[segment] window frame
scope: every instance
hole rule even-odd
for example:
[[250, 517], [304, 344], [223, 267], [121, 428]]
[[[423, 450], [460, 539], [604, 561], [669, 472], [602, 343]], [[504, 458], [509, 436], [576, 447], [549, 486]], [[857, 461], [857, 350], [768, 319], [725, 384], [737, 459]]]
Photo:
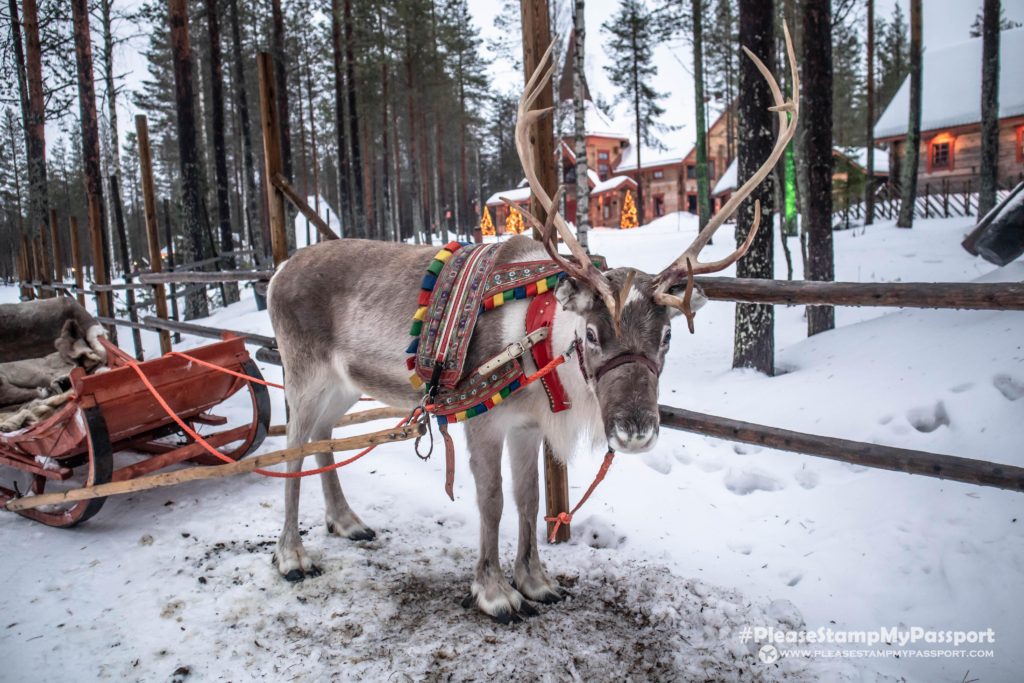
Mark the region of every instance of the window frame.
[[[947, 134], [943, 134], [931, 139], [928, 143], [928, 173], [945, 172], [952, 172], [955, 168], [955, 142], [956, 138]], [[947, 146], [946, 159], [946, 163], [940, 166], [935, 163], [936, 151], [942, 145]]]

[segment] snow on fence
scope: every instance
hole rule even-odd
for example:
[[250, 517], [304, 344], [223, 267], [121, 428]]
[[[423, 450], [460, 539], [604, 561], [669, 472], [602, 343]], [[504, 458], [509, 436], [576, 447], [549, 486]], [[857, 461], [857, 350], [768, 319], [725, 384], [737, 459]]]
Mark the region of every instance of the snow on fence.
[[[974, 187], [971, 178], [958, 186], [947, 179], [938, 184], [926, 183], [918, 186], [918, 194], [915, 200], [915, 215], [923, 218], [952, 217], [965, 217], [977, 215], [978, 199], [979, 192]], [[878, 188], [875, 194], [875, 218], [880, 219], [893, 220], [898, 216], [901, 204], [900, 187], [894, 183], [886, 183]], [[862, 223], [866, 215], [865, 203], [861, 197], [845, 201], [843, 208], [833, 213], [833, 227], [838, 228], [850, 228], [854, 221]], [[997, 204], [1010, 194], [1011, 189], [998, 189], [997, 194]]]

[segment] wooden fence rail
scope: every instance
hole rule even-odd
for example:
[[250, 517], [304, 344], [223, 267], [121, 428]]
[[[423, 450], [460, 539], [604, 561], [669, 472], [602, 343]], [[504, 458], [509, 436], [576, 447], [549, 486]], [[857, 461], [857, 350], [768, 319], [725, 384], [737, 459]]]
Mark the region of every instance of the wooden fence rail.
[[1024, 492], [1024, 468], [962, 457], [912, 450], [809, 434], [720, 417], [662, 405], [660, 409], [661, 426], [702, 434], [733, 441], [820, 457], [863, 466]]

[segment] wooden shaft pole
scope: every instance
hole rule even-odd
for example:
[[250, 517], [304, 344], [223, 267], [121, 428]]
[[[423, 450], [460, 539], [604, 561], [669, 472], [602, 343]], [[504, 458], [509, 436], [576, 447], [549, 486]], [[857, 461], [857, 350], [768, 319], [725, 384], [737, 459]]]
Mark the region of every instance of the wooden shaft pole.
[[383, 430], [364, 435], [311, 442], [298, 447], [288, 448], [224, 465], [192, 468], [142, 477], [125, 481], [114, 482], [60, 492], [17, 498], [7, 502], [6, 509], [13, 511], [24, 510], [46, 505], [85, 500], [169, 486], [190, 481], [219, 478], [247, 472], [306, 457], [321, 452], [335, 452], [361, 449], [370, 446], [409, 440], [421, 435], [424, 429], [421, 423], [396, 429]]
[[775, 449], [806, 454], [869, 467], [952, 480], [967, 483], [1024, 492], [1024, 468], [962, 457], [931, 453], [803, 433], [699, 413], [692, 411], [660, 405], [661, 426]]
[[76, 216], [69, 216], [69, 225], [73, 274], [74, 281], [76, 288], [76, 297], [79, 304], [83, 307], [85, 306], [84, 278], [79, 229]]
[[[144, 205], [144, 213], [150, 268], [151, 273], [161, 273], [163, 268], [158, 230], [156, 197], [152, 166], [152, 160], [147, 117], [140, 114], [135, 119]], [[161, 283], [153, 286], [156, 316], [162, 320], [167, 320], [168, 310], [165, 286]], [[160, 330], [159, 335], [161, 354], [165, 354], [171, 351], [170, 333], [166, 330]]]
[[[283, 163], [277, 102], [278, 98], [272, 55], [266, 52], [260, 52], [257, 56], [257, 60], [264, 156], [265, 177], [271, 179], [283, 174]], [[269, 212], [272, 254], [275, 267], [288, 258], [285, 203], [284, 195], [273, 182], [265, 182], [266, 196]]]
[[[410, 411], [406, 409], [387, 407], [380, 407], [344, 415], [333, 427], [338, 428], [368, 422], [381, 419], [391, 419], [405, 417]], [[271, 425], [268, 430], [268, 436], [281, 436], [286, 435], [286, 425]]]

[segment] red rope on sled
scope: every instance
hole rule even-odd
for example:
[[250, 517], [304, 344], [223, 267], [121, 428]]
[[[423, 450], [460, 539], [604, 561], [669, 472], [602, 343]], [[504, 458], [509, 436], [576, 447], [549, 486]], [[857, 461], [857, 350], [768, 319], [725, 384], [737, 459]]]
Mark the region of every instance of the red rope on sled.
[[[236, 462], [213, 447], [183, 420], [178, 415], [168, 404], [149, 380], [138, 363], [133, 360], [126, 360], [125, 364], [135, 372], [141, 381], [157, 402], [185, 433], [212, 455], [218, 459], [228, 464]], [[316, 475], [335, 470], [350, 464], [365, 456], [377, 446], [373, 444], [352, 457], [324, 467], [298, 472], [280, 472], [263, 469], [255, 469], [254, 472], [264, 476], [278, 478], [297, 478]], [[254, 381], [259, 380], [191, 357], [177, 352], [171, 352], [175, 355], [179, 355], [209, 367]], [[419, 408], [410, 415], [404, 418], [397, 424], [396, 428], [404, 425], [419, 414]], [[260, 382], [272, 386], [280, 386], [264, 382]]]

